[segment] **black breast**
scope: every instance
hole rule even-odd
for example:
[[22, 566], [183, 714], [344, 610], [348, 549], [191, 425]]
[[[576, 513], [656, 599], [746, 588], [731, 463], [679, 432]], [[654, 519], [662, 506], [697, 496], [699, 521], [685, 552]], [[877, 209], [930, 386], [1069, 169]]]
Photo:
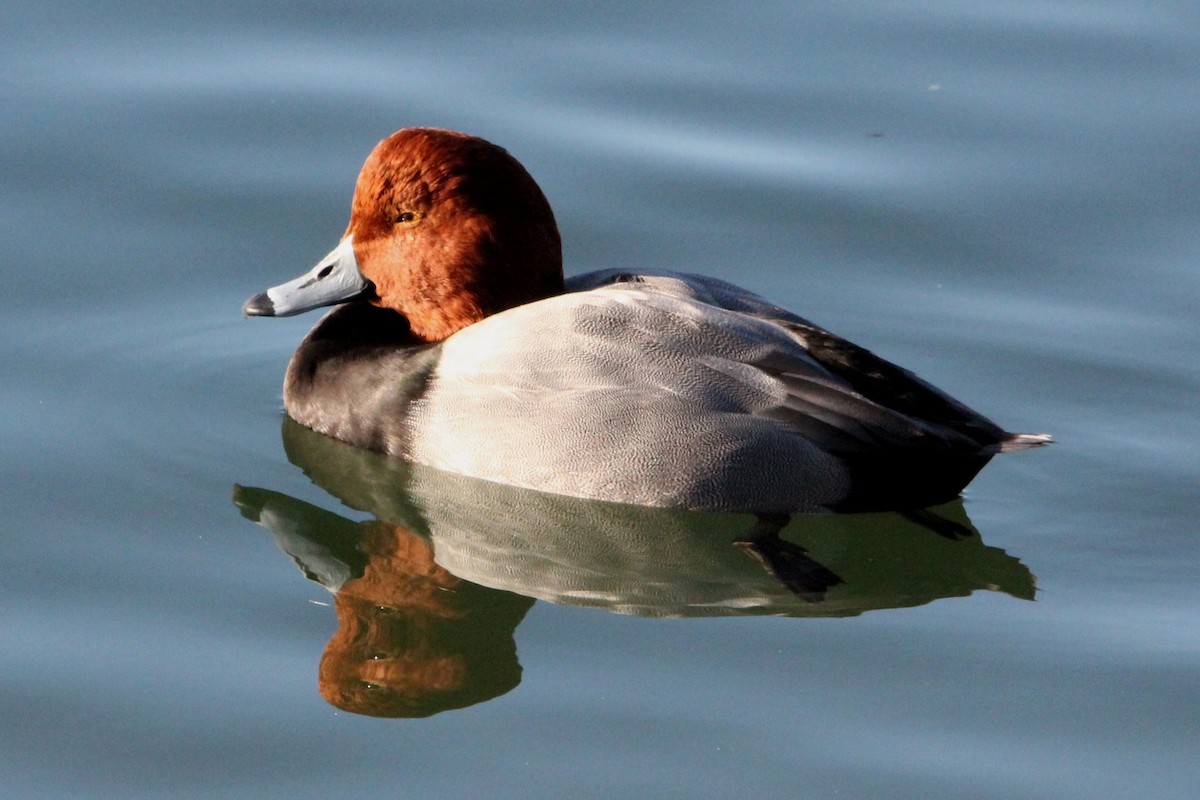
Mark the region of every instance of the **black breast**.
[[289, 364], [284, 386], [284, 402], [288, 415], [305, 426], [360, 447], [401, 457], [407, 456], [409, 439], [407, 422], [411, 406], [425, 394], [439, 359], [441, 346], [415, 341], [403, 315], [365, 303], [348, 303], [329, 312], [306, 336]]

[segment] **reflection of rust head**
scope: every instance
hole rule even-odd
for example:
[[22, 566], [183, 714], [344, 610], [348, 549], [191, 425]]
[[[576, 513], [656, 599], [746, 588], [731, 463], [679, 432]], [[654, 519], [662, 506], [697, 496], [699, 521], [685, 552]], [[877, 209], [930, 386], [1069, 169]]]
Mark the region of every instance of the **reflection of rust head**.
[[360, 545], [369, 559], [363, 575], [346, 583], [334, 598], [339, 627], [325, 648], [319, 672], [319, 689], [329, 703], [354, 713], [388, 717], [418, 717], [477, 703], [513, 689], [521, 679], [512, 634], [532, 600], [463, 582], [435, 564], [429, 542], [402, 528], [367, 522]]
[[427, 540], [403, 528], [375, 521], [363, 523], [359, 548], [369, 559], [362, 575], [344, 584], [337, 596], [338, 602], [356, 600], [371, 604], [409, 610], [416, 614], [425, 614], [435, 617], [462, 616], [462, 611], [456, 607], [454, 590], [462, 581], [435, 563], [432, 547]]
[[433, 711], [423, 710], [431, 704], [436, 705], [435, 697], [461, 693], [467, 678], [467, 666], [462, 656], [445, 650], [438, 641], [436, 617], [414, 610], [378, 606], [366, 599], [338, 596], [337, 603], [338, 628], [326, 647], [319, 670], [319, 690], [328, 702], [347, 711], [376, 716], [424, 716]]

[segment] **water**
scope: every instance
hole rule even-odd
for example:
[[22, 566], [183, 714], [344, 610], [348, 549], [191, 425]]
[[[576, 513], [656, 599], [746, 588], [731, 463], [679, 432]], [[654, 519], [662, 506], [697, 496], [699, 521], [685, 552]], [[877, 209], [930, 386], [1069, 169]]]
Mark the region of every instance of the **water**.
[[[619, 4], [571, 10], [543, 4], [369, 4], [349, 11], [319, 4], [174, 8], [132, 3], [6, 5], [0, 34], [4, 312], [0, 317], [0, 496], [5, 560], [0, 794], [15, 797], [259, 797], [491, 795], [521, 797], [717, 797], [1194, 798], [1200, 644], [1197, 531], [1200, 248], [1200, 13], [1189, 3], [795, 4]], [[289, 354], [315, 318], [241, 320], [244, 297], [309, 268], [341, 235], [355, 171], [378, 138], [413, 123], [468, 130], [504, 145], [528, 166], [556, 207], [570, 273], [615, 266], [686, 269], [736, 280], [916, 371], [1012, 429], [1054, 432], [1055, 447], [997, 459], [944, 515], [965, 538], [890, 515], [795, 520], [784, 535], [845, 580], [817, 604], [780, 589], [751, 557], [712, 542], [743, 530], [747, 519], [562, 506], [404, 473], [401, 493], [362, 498], [318, 471], [280, 421], [279, 383]], [[368, 614], [374, 591], [413, 605], [377, 623], [381, 644], [410, 652], [424, 630], [434, 679], [466, 670], [475, 687], [418, 718], [383, 719], [338, 709], [318, 691], [318, 668], [350, 606], [293, 567], [289, 554], [329, 585], [347, 586], [368, 551], [381, 582], [358, 586]], [[277, 504], [272, 531], [248, 520], [265, 499]], [[425, 624], [444, 607], [464, 615], [456, 627]], [[379, 529], [377, 513], [426, 535]]]

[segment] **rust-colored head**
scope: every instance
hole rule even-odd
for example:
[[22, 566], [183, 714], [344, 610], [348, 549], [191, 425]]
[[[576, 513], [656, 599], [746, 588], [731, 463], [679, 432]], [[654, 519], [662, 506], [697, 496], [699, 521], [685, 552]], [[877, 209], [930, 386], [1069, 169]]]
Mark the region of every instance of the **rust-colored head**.
[[375, 287], [374, 303], [398, 311], [408, 319], [415, 337], [434, 342], [499, 311], [563, 292], [560, 237], [548, 202], [528, 172], [505, 150], [479, 138], [444, 130], [414, 128], [401, 130], [380, 142], [367, 159], [356, 184], [348, 230], [360, 271]]

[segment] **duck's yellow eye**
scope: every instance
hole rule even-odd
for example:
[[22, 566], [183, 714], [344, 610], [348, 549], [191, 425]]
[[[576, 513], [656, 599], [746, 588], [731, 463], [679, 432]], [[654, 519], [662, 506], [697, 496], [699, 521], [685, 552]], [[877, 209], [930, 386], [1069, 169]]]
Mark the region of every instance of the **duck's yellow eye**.
[[412, 222], [416, 219], [416, 213], [409, 211], [404, 211], [396, 215], [395, 220], [396, 224]]

